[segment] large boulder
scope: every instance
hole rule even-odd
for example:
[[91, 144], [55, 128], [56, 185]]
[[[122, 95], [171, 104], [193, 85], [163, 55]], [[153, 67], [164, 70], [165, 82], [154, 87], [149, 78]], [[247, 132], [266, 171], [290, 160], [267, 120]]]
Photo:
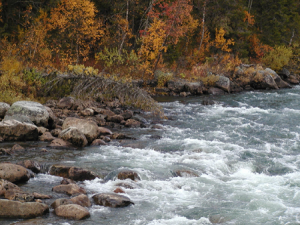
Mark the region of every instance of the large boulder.
[[29, 169], [35, 173], [39, 173], [41, 171], [41, 167], [39, 163], [35, 161], [31, 160], [23, 160], [25, 161], [21, 161], [17, 163], [17, 164], [22, 166], [28, 169]]
[[18, 188], [20, 187], [6, 180], [2, 179], [0, 179], [0, 196], [6, 195], [5, 194], [6, 191], [15, 190], [19, 190], [19, 191], [22, 189]]
[[68, 184], [66, 185], [58, 185], [52, 188], [52, 191], [59, 193], [62, 193], [70, 195], [81, 194], [86, 194], [86, 193], [85, 189], [81, 187], [76, 184]]
[[96, 205], [102, 205], [108, 207], [116, 208], [130, 206], [128, 205], [134, 204], [128, 197], [121, 195], [115, 194], [104, 193], [100, 194], [97, 194], [92, 197]]
[[177, 93], [184, 92], [185, 90], [185, 88], [186, 82], [181, 81], [177, 81], [169, 80], [171, 81], [167, 81], [167, 88], [169, 88], [169, 90], [174, 92]]
[[17, 201], [8, 200], [4, 199], [0, 199], [0, 218], [20, 218], [24, 219], [33, 218], [40, 216], [41, 216], [46, 213], [49, 212], [49, 207], [45, 204], [34, 202], [24, 202], [24, 203]]
[[84, 207], [90, 207], [91, 205], [91, 203], [87, 195], [82, 194], [80, 195], [79, 195], [70, 199], [71, 202], [72, 200], [72, 203], [77, 204]]
[[279, 89], [280, 88], [291, 88], [292, 86], [286, 82], [282, 80], [280, 76], [273, 70], [269, 68], [266, 68], [265, 71], [271, 75], [276, 83]]
[[217, 87], [229, 93], [230, 93], [230, 79], [227, 77], [221, 75], [217, 77], [219, 78], [218, 79], [215, 83], [216, 87]]
[[225, 90], [224, 92], [222, 89], [214, 87], [210, 87], [208, 90], [208, 94], [215, 95], [221, 95], [225, 94]]
[[63, 141], [65, 140], [59, 138], [55, 138], [48, 146], [49, 147], [57, 149], [71, 149], [75, 147], [72, 145], [73, 144], [67, 141]]
[[1, 121], [0, 124], [0, 135], [3, 139], [5, 141], [33, 141], [38, 140], [38, 131], [37, 126], [27, 123], [23, 123], [16, 120], [8, 120], [6, 121]]
[[68, 219], [72, 219], [79, 220], [84, 219], [90, 217], [90, 214], [88, 210], [81, 206], [76, 204], [69, 204], [65, 205], [61, 205], [56, 208], [55, 209], [55, 214], [60, 217], [63, 217]]
[[56, 199], [51, 205], [52, 208], [54, 209], [60, 206], [61, 205], [74, 204], [70, 199], [60, 198], [61, 199]]
[[134, 171], [126, 170], [122, 170], [124, 171], [120, 171], [117, 176], [118, 179], [123, 180], [130, 179], [134, 181], [139, 180], [140, 180], [140, 178], [138, 174]]
[[85, 147], [88, 143], [88, 142], [85, 136], [81, 131], [74, 127], [70, 127], [60, 132], [59, 137], [60, 138], [71, 143], [75, 146], [81, 147]]
[[29, 193], [16, 189], [11, 189], [13, 190], [7, 190], [4, 195], [5, 198], [9, 200], [11, 200], [23, 202], [33, 202], [35, 198], [33, 194]]
[[98, 132], [98, 126], [96, 122], [89, 120], [82, 119], [78, 119], [73, 117], [69, 117], [67, 118], [66, 118], [63, 124], [62, 129], [64, 130], [70, 127], [74, 127], [81, 131], [84, 134], [90, 144], [94, 139], [96, 139], [99, 133]]
[[47, 127], [48, 126], [49, 114], [46, 108], [41, 104], [37, 102], [27, 101], [20, 101], [13, 103], [6, 113], [5, 118], [7, 117], [14, 116], [18, 116], [20, 117], [25, 116], [29, 118], [35, 125]]
[[194, 95], [199, 95], [203, 94], [203, 90], [204, 88], [203, 82], [188, 82], [190, 83], [186, 83], [184, 87], [186, 88], [184, 88], [186, 92], [189, 92]]
[[65, 97], [61, 99], [60, 100], [57, 104], [56, 106], [59, 108], [64, 109], [69, 109], [74, 108], [75, 104], [75, 99], [71, 97]]
[[10, 163], [0, 163], [0, 179], [4, 179], [9, 181], [13, 183], [21, 182], [25, 182], [29, 180], [30, 179], [30, 175], [26, 168], [25, 168], [22, 166]]
[[273, 77], [268, 71], [262, 70], [258, 70], [255, 75], [250, 82], [251, 87], [252, 87], [255, 89], [278, 89], [278, 87]]
[[61, 165], [53, 165], [50, 169], [49, 173], [52, 175], [58, 176], [70, 179], [77, 181], [92, 180], [98, 177], [94, 172], [82, 168], [76, 167], [67, 166]]
[[7, 111], [10, 107], [10, 105], [6, 103], [2, 102], [0, 102], [0, 118], [4, 118], [5, 115]]

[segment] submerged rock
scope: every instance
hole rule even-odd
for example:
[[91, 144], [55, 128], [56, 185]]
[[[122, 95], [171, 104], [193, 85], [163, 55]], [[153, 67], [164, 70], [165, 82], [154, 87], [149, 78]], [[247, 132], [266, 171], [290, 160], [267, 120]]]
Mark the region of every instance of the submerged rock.
[[86, 193], [85, 189], [81, 187], [76, 184], [68, 184], [66, 185], [59, 185], [52, 188], [52, 191], [59, 193], [62, 193], [70, 195], [79, 194], [86, 194]]
[[49, 172], [52, 175], [58, 176], [70, 179], [76, 181], [92, 180], [98, 177], [94, 172], [82, 168], [76, 167], [67, 166], [61, 165], [52, 165]]
[[33, 218], [40, 216], [41, 216], [46, 213], [49, 212], [49, 207], [45, 204], [34, 202], [24, 202], [24, 203], [17, 201], [13, 201], [4, 199], [0, 199], [0, 218], [20, 218], [24, 219]]
[[129, 198], [122, 195], [105, 193], [101, 193], [103, 194], [99, 194], [95, 195], [92, 197], [96, 205], [102, 205], [108, 207], [116, 208], [120, 207], [124, 207], [134, 204]]
[[134, 181], [139, 180], [140, 180], [140, 178], [138, 174], [136, 172], [128, 170], [124, 170], [124, 171], [119, 172], [117, 176], [118, 179], [123, 180], [130, 179]]

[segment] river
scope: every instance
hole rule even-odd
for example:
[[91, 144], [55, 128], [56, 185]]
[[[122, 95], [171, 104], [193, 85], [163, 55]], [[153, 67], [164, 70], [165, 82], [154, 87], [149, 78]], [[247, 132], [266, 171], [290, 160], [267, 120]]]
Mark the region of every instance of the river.
[[[209, 96], [159, 99], [169, 120], [163, 122], [163, 130], [144, 128], [137, 130], [123, 130], [129, 135], [135, 136], [139, 139], [133, 142], [113, 143], [109, 146], [89, 147], [83, 151], [65, 152], [56, 150], [50, 154], [34, 154], [34, 158], [39, 161], [47, 160], [49, 164], [53, 162], [83, 167], [105, 175], [103, 179], [82, 182], [90, 197], [95, 193], [112, 192], [120, 181], [115, 179], [117, 172], [123, 169], [132, 169], [140, 175], [142, 181], [128, 183], [135, 189], [125, 189], [126, 195], [136, 204], [129, 207], [115, 209], [94, 205], [89, 209], [91, 217], [83, 221], [72, 221], [59, 218], [51, 213], [43, 218], [32, 220], [32, 224], [66, 224], [157, 225], [203, 225], [215, 223], [226, 224], [273, 225], [286, 224], [293, 225], [300, 224], [300, 86], [291, 89], [249, 92], [211, 97], [217, 104], [205, 106], [200, 103]], [[51, 194], [51, 188], [60, 183], [61, 178], [45, 174], [40, 174], [21, 187], [25, 190], [41, 192], [45, 194]], [[10, 224], [17, 220], [0, 220], [1, 224]], [[184, 176], [176, 176], [176, 171], [181, 171]]]

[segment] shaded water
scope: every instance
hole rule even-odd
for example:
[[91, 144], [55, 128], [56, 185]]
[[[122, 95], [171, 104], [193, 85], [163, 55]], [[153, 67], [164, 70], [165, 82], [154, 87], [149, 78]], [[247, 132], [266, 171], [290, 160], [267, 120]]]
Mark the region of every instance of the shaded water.
[[[70, 221], [59, 218], [50, 213], [42, 220], [32, 220], [38, 224], [91, 224], [174, 225], [192, 225], [217, 223], [226, 224], [290, 224], [300, 224], [300, 95], [300, 86], [292, 89], [264, 92], [253, 92], [215, 97], [216, 105], [204, 106], [200, 104], [205, 97], [196, 97], [164, 100], [161, 104], [170, 120], [164, 121], [164, 130], [155, 130], [144, 128], [137, 130], [123, 130], [139, 139], [132, 144], [125, 142], [120, 144], [116, 142], [111, 146], [90, 147], [82, 151], [67, 151], [52, 150], [47, 154], [31, 154], [39, 161], [53, 162], [79, 166], [103, 174], [103, 178], [81, 183], [92, 197], [94, 193], [112, 192], [120, 181], [114, 178], [120, 169], [132, 169], [138, 172], [142, 178], [140, 182], [125, 181], [135, 189], [126, 189], [126, 195], [136, 204], [127, 208], [113, 209], [95, 205], [90, 208], [91, 217], [83, 221]], [[41, 174], [21, 187], [25, 190], [51, 194], [51, 188], [60, 183], [62, 178]], [[198, 174], [198, 177], [174, 177], [176, 170], [190, 171], [190, 174]], [[9, 224], [13, 221], [0, 220], [0, 224]], [[161, 139], [154, 139], [150, 136], [161, 136]], [[37, 153], [40, 146], [36, 146]]]

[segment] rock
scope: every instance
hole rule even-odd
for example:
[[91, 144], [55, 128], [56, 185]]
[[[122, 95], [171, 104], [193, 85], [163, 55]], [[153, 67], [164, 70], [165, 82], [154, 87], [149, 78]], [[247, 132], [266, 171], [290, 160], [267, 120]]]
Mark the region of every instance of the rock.
[[125, 193], [125, 191], [121, 188], [116, 188], [114, 191], [114, 193]]
[[0, 148], [0, 155], [11, 155], [12, 154], [11, 149]]
[[133, 117], [133, 112], [129, 110], [124, 111], [121, 115], [122, 117], [123, 115], [124, 120], [127, 120]]
[[178, 170], [174, 172], [175, 176], [182, 177], [199, 177], [199, 175], [192, 171], [186, 170]]
[[39, 137], [39, 141], [50, 142], [54, 140], [55, 138], [55, 136], [54, 138], [50, 132], [46, 132], [40, 136]]
[[60, 99], [58, 103], [57, 102], [57, 107], [61, 109], [71, 109], [74, 105], [75, 107], [75, 99], [71, 97], [65, 97], [61, 99]]
[[134, 187], [130, 184], [122, 182], [123, 183], [117, 183], [116, 186], [121, 187], [123, 187], [127, 189], [134, 189]]
[[281, 77], [273, 70], [269, 68], [266, 68], [265, 71], [271, 75], [275, 81], [279, 89], [280, 88], [290, 88], [293, 87], [281, 79]]
[[141, 123], [138, 121], [134, 119], [128, 119], [125, 124], [126, 127], [137, 128], [141, 126]]
[[40, 216], [41, 216], [46, 213], [49, 212], [49, 207], [45, 204], [34, 202], [27, 202], [23, 203], [18, 201], [13, 201], [4, 199], [0, 199], [0, 218], [20, 218], [24, 219], [33, 218]]
[[23, 151], [26, 149], [24, 148], [18, 144], [17, 144], [13, 145], [13, 147], [11, 149], [12, 152]]
[[55, 214], [60, 217], [63, 217], [69, 219], [81, 220], [86, 218], [90, 217], [90, 214], [88, 210], [83, 207], [79, 205], [73, 204], [69, 204], [65, 205], [62, 205], [56, 208], [55, 209]]
[[103, 193], [101, 194], [97, 194], [92, 197], [96, 205], [102, 205], [108, 207], [116, 208], [120, 207], [124, 207], [134, 204], [129, 198], [122, 195], [112, 194], [107, 193]]
[[33, 193], [34, 199], [51, 199], [52, 197], [53, 196], [38, 193], [34, 192]]
[[75, 197], [70, 199], [71, 202], [72, 200], [72, 203], [79, 205], [83, 207], [90, 207], [91, 205], [91, 203], [87, 195], [82, 194], [80, 195], [79, 195]]
[[83, 116], [90, 116], [94, 115], [94, 110], [90, 108], [88, 108], [83, 110], [79, 113]]
[[193, 95], [199, 95], [203, 94], [203, 89], [204, 87], [203, 82], [190, 82], [185, 84], [184, 89], [186, 92], [190, 92]]
[[34, 195], [29, 193], [24, 192], [20, 190], [14, 189], [10, 190], [7, 190], [4, 195], [5, 198], [9, 200], [11, 200], [23, 202], [33, 202], [34, 200]]
[[76, 182], [72, 180], [67, 178], [64, 178], [61, 182], [61, 184], [69, 184], [74, 183]]
[[0, 102], [0, 118], [4, 118], [5, 115], [7, 111], [10, 107], [10, 105], [6, 103], [2, 102]]
[[61, 205], [75, 204], [69, 199], [61, 198], [60, 199], [56, 199], [51, 205], [52, 208], [54, 209], [60, 206]]
[[222, 95], [226, 93], [221, 89], [213, 87], [211, 87], [208, 89], [208, 93], [212, 95]]
[[105, 116], [105, 117], [109, 116], [113, 116], [116, 114], [110, 110], [102, 109], [98, 112], [101, 114]]
[[48, 126], [50, 129], [54, 129], [56, 126], [57, 121], [58, 123], [58, 119], [53, 112], [52, 109], [46, 106], [45, 107], [49, 114]]
[[4, 121], [12, 120], [16, 120], [22, 123], [26, 123], [30, 124], [35, 125], [30, 119], [28, 116], [20, 115], [15, 115], [9, 116], [7, 114], [3, 120]]
[[187, 97], [189, 94], [186, 92], [180, 92], [179, 96], [183, 97]]
[[111, 141], [110, 137], [106, 136], [100, 136], [101, 139], [106, 142], [110, 142]]
[[158, 94], [162, 95], [166, 94], [171, 90], [169, 88], [163, 87], [156, 87], [155, 90], [156, 94]]
[[0, 135], [3, 139], [5, 141], [33, 141], [38, 140], [38, 130], [36, 126], [28, 123], [22, 123], [16, 120], [8, 120], [6, 121], [1, 121], [0, 124]]
[[289, 84], [294, 84], [295, 85], [300, 83], [298, 79], [293, 75], [291, 75], [287, 78], [287, 82], [291, 83]]
[[49, 114], [46, 108], [41, 104], [37, 102], [27, 101], [19, 101], [12, 104], [12, 105], [6, 113], [5, 117], [8, 116], [25, 116], [29, 118], [36, 126], [41, 126], [46, 127], [48, 126]]
[[22, 166], [10, 163], [0, 163], [0, 179], [4, 179], [9, 181], [13, 183], [21, 182], [25, 182], [29, 180], [30, 179], [30, 175], [26, 169], [27, 168], [22, 167]]
[[57, 137], [58, 137], [60, 133], [62, 130], [57, 128], [57, 129], [52, 130], [51, 132], [52, 136]]
[[47, 101], [44, 105], [48, 107], [52, 108], [56, 107], [58, 101], [57, 100], [49, 99], [51, 100], [47, 100]]
[[105, 141], [100, 139], [95, 139], [91, 144], [91, 146], [98, 146], [103, 145], [107, 145]]
[[3, 196], [4, 195], [6, 191], [13, 190], [17, 190], [21, 191], [21, 189], [16, 185], [6, 180], [2, 179], [0, 179], [0, 196]]
[[290, 70], [288, 70], [285, 68], [284, 67], [281, 71], [280, 70], [278, 74], [284, 79], [290, 78], [288, 77], [291, 75], [289, 71]]
[[138, 174], [136, 172], [128, 170], [124, 170], [124, 171], [119, 172], [117, 176], [118, 179], [123, 180], [130, 179], [134, 181], [139, 180], [140, 180], [140, 178]]
[[49, 129], [48, 129], [44, 127], [39, 127], [37, 128], [38, 130], [39, 135], [41, 135], [47, 132], [49, 132]]
[[216, 87], [217, 87], [229, 93], [230, 93], [230, 79], [227, 77], [220, 75], [217, 77], [219, 78], [215, 83]]
[[171, 81], [167, 81], [166, 85], [169, 90], [174, 92], [177, 93], [184, 92], [185, 87], [186, 83], [181, 81], [175, 81], [169, 80]]
[[53, 165], [50, 169], [49, 174], [66, 178], [71, 179], [75, 181], [93, 180], [94, 179], [97, 177], [98, 177], [94, 172], [81, 168], [77, 167], [73, 167], [61, 165]]
[[201, 104], [204, 105], [212, 105], [216, 104], [216, 102], [212, 100], [208, 99], [203, 99], [205, 100], [202, 100]]
[[106, 119], [106, 121], [111, 122], [118, 123], [122, 123], [120, 122], [124, 120], [124, 117], [120, 115], [115, 115], [113, 116], [108, 116]]
[[111, 135], [111, 138], [114, 139], [129, 139], [133, 140], [136, 138], [130, 137], [122, 133], [115, 133]]
[[250, 82], [251, 87], [252, 87], [255, 89], [278, 89], [278, 87], [273, 77], [268, 71], [260, 70], [258, 72], [257, 70], [255, 75]]
[[18, 162], [17, 165], [19, 165], [31, 170], [32, 171], [35, 173], [39, 173], [41, 170], [41, 168], [38, 162], [31, 160], [23, 160], [25, 161]]
[[81, 131], [74, 127], [70, 127], [64, 130], [59, 134], [59, 138], [60, 138], [71, 143], [75, 146], [80, 147], [85, 147], [88, 143], [88, 142], [85, 136]]
[[50, 147], [58, 149], [73, 148], [75, 147], [69, 142], [63, 140], [59, 138], [55, 138], [50, 144], [50, 145], [47, 146]]
[[112, 131], [106, 128], [102, 127], [98, 127], [98, 131], [99, 135], [109, 135], [113, 134]]
[[164, 130], [165, 129], [163, 125], [157, 124], [155, 124], [151, 126], [151, 129], [157, 129]]
[[236, 83], [235, 82], [231, 82], [230, 80], [230, 92], [233, 93], [238, 93], [243, 91], [244, 89]]
[[66, 118], [63, 124], [62, 129], [64, 130], [70, 127], [74, 127], [81, 131], [84, 134], [88, 141], [90, 143], [98, 137], [98, 126], [96, 122], [88, 120], [83, 119], [79, 119], [71, 117], [67, 117], [69, 118]]
[[104, 126], [106, 122], [105, 117], [106, 119], [106, 116], [101, 114], [99, 114], [95, 116], [94, 119], [98, 126]]
[[145, 124], [148, 123], [146, 119], [141, 116], [137, 115], [135, 115], [131, 118], [133, 119], [140, 122], [141, 123]]
[[84, 188], [80, 187], [76, 184], [68, 184], [66, 185], [59, 185], [52, 188], [52, 191], [59, 193], [62, 193], [70, 195], [79, 194], [86, 194], [86, 192]]

